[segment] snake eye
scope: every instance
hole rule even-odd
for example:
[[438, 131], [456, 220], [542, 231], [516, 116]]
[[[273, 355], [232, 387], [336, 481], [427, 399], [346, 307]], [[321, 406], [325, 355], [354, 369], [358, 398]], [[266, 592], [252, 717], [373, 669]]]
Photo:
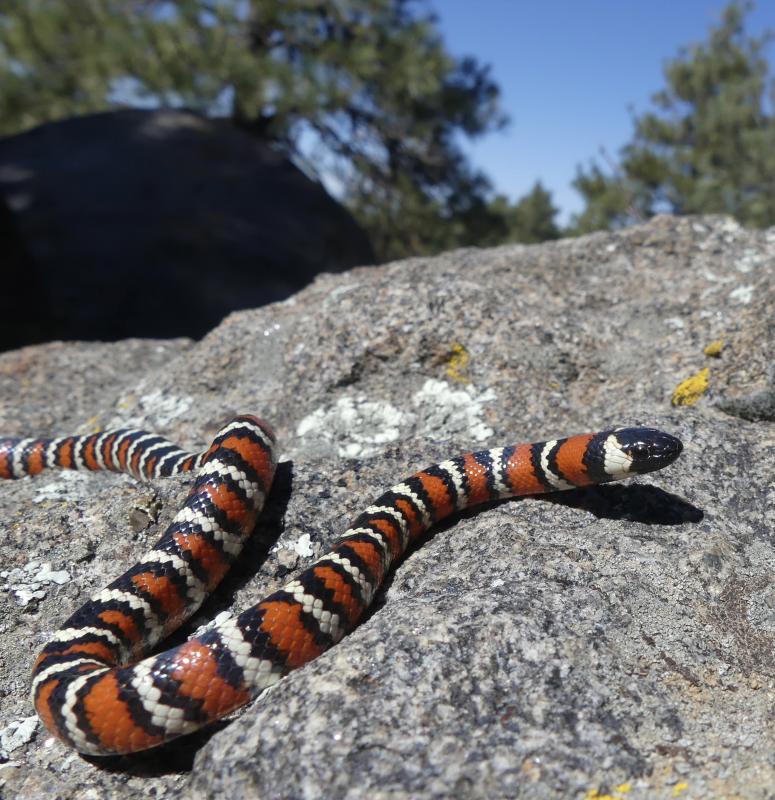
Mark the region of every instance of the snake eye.
[[639, 442], [632, 446], [631, 450], [631, 454], [635, 459], [647, 458], [649, 454], [649, 450], [647, 446], [643, 443]]

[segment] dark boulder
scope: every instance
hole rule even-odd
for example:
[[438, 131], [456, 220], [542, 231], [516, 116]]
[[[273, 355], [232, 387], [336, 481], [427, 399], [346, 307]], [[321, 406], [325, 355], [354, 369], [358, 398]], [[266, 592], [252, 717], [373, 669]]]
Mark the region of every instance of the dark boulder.
[[29, 342], [40, 341], [40, 320], [53, 319], [53, 312], [34, 263], [27, 250], [12, 211], [0, 196], [0, 263], [2, 267], [2, 290], [0, 294], [0, 349], [14, 348]]
[[[23, 321], [3, 326], [0, 348], [53, 338], [110, 340], [132, 336], [155, 337], [202, 336], [231, 311], [283, 299], [307, 284], [318, 272], [337, 272], [375, 260], [368, 239], [348, 212], [283, 156], [224, 121], [206, 119], [189, 112], [129, 110], [71, 119], [43, 126], [0, 141], [0, 196], [12, 213], [2, 224], [4, 262], [15, 277], [7, 286], [3, 304], [14, 310], [25, 309]], [[10, 248], [19, 254], [15, 262], [7, 256]]]

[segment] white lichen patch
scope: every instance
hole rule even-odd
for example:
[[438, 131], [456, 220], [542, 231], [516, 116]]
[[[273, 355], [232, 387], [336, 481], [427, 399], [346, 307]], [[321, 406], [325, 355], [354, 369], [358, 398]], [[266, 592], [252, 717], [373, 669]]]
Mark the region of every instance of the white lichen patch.
[[730, 292], [729, 297], [732, 300], [739, 303], [746, 304], [750, 303], [753, 297], [754, 287], [753, 285], [742, 285]]
[[21, 568], [0, 571], [0, 592], [6, 592], [12, 594], [17, 604], [23, 608], [36, 601], [46, 598], [46, 587], [52, 584], [62, 585], [70, 581], [70, 574], [64, 570], [52, 571], [50, 562], [30, 561]]
[[70, 574], [65, 570], [52, 570], [50, 562], [45, 562], [40, 565], [39, 571], [34, 576], [35, 581], [43, 583], [53, 583], [58, 585], [62, 585], [66, 583], [70, 580]]
[[334, 286], [326, 299], [326, 303], [336, 302], [343, 296], [350, 293], [359, 288], [360, 284], [359, 282], [355, 282]]
[[174, 420], [184, 416], [194, 404], [194, 398], [188, 395], [177, 395], [168, 393], [160, 389], [155, 389], [140, 396], [137, 401], [138, 412], [131, 417], [123, 416], [112, 421], [109, 427], [133, 427], [157, 429], [166, 427]]
[[74, 471], [63, 471], [59, 472], [44, 473], [44, 478], [36, 479], [35, 492], [31, 502], [38, 504], [50, 502], [64, 502], [75, 505], [81, 502], [87, 501], [94, 496], [94, 474]]
[[0, 731], [0, 749], [6, 753], [10, 753], [28, 742], [32, 739], [38, 724], [38, 717], [34, 715], [23, 719], [13, 721]]
[[472, 386], [453, 386], [446, 382], [434, 379], [428, 379], [420, 390], [414, 394], [412, 400], [415, 407], [421, 434], [433, 439], [441, 441], [454, 437], [460, 437], [477, 441], [482, 441], [493, 435], [493, 430], [484, 422], [484, 408], [496, 399], [496, 393], [491, 389], [478, 391]]
[[729, 283], [735, 280], [734, 276], [719, 275], [706, 268], [700, 269], [700, 273], [709, 283]]
[[351, 458], [362, 457], [381, 452], [385, 444], [398, 440], [406, 415], [389, 403], [368, 400], [363, 395], [355, 397], [345, 397], [338, 399], [334, 406], [327, 408], [319, 408], [301, 420], [297, 427], [297, 435], [315, 440], [336, 443], [337, 454], [342, 457]]
[[334, 445], [338, 456], [349, 458], [360, 458], [380, 453], [385, 445], [405, 437], [414, 436], [444, 441], [453, 437], [479, 442], [492, 436], [493, 430], [484, 422], [484, 408], [497, 398], [491, 389], [480, 391], [470, 385], [455, 385], [436, 379], [428, 379], [411, 398], [412, 409], [401, 410], [386, 402], [370, 400], [363, 396], [339, 398], [333, 406], [316, 410], [300, 421], [295, 432], [312, 446], [316, 443]]
[[[722, 233], [731, 234], [739, 233], [742, 229], [741, 224], [730, 215], [720, 222], [719, 228]], [[735, 238], [727, 238], [726, 241], [735, 241]]]
[[303, 558], [308, 558], [314, 555], [314, 551], [311, 544], [311, 536], [307, 533], [303, 533], [294, 544], [293, 548], [298, 555]]
[[759, 252], [750, 248], [748, 248], [743, 250], [741, 254], [735, 261], [735, 268], [742, 273], [748, 273], [756, 269], [764, 260], [764, 256]]

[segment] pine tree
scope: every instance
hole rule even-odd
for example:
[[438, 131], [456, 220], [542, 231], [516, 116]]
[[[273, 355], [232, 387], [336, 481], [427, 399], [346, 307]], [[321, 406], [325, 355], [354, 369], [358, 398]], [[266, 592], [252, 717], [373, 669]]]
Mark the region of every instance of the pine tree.
[[559, 210], [553, 205], [551, 195], [538, 180], [529, 193], [520, 199], [507, 213], [507, 219], [509, 227], [508, 237], [510, 241], [529, 243], [537, 243], [548, 240], [558, 239], [562, 233], [554, 221]]
[[577, 232], [628, 224], [661, 212], [680, 214], [728, 213], [749, 226], [775, 225], [775, 121], [770, 110], [775, 99], [775, 82], [769, 76], [764, 50], [770, 36], [750, 37], [744, 29], [745, 16], [752, 6], [750, 2], [732, 2], [724, 11], [719, 25], [711, 29], [707, 42], [683, 49], [677, 58], [668, 63], [665, 70], [667, 86], [652, 97], [655, 109], [636, 118], [634, 139], [622, 149], [620, 163], [612, 175], [594, 162], [588, 171], [579, 170], [574, 185], [585, 199], [586, 209], [573, 221]]

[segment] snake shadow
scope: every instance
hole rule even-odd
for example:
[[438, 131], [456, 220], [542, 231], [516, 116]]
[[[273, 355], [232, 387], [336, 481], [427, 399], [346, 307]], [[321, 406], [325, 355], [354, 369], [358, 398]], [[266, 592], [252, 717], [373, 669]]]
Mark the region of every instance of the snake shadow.
[[679, 496], [648, 484], [601, 484], [599, 485], [541, 496], [549, 502], [588, 511], [597, 517], [615, 520], [624, 520], [649, 525], [673, 526], [688, 523], [697, 523], [705, 517], [703, 511]]
[[[535, 496], [543, 501], [587, 511], [599, 518], [636, 522], [648, 525], [676, 525], [699, 522], [703, 517], [703, 511], [676, 495], [647, 484], [605, 485]], [[256, 575], [285, 528], [284, 519], [293, 489], [293, 462], [282, 462], [278, 466], [274, 482], [258, 524], [234, 567], [202, 607], [196, 616], [212, 619], [221, 611], [231, 607], [236, 592]], [[191, 772], [196, 755], [216, 733], [225, 728], [240, 714], [241, 710], [200, 730], [148, 751], [122, 756], [99, 757], [82, 755], [85, 760], [106, 771], [148, 777]], [[490, 508], [521, 501], [525, 498], [511, 498], [491, 502], [457, 514], [434, 526], [409, 548], [404, 558], [408, 557], [437, 535], [441, 534], [461, 519], [471, 518]], [[391, 570], [358, 625], [365, 622], [385, 605], [385, 593], [392, 583], [395, 570]], [[194, 626], [184, 626], [158, 648], [165, 649], [181, 643], [191, 636]]]
[[[589, 512], [599, 519], [624, 520], [651, 526], [675, 526], [687, 523], [699, 523], [704, 517], [704, 511], [679, 496], [648, 484], [622, 484], [614, 483], [543, 494], [531, 495], [494, 501], [465, 510], [433, 526], [408, 548], [403, 558], [409, 557], [438, 535], [442, 534], [462, 519], [472, 518], [489, 509], [523, 501], [529, 497], [541, 501]], [[362, 624], [385, 605], [384, 596], [394, 579], [395, 570], [391, 570], [358, 625]], [[642, 540], [655, 538], [639, 529], [632, 529], [629, 535]]]

